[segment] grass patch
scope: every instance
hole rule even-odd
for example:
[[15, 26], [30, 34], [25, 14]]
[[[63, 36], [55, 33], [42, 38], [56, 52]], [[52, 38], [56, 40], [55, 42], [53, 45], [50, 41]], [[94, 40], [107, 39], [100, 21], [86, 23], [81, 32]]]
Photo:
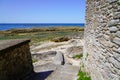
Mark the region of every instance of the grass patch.
[[74, 56], [71, 58], [78, 59], [79, 59], [83, 57], [83, 54], [79, 54]]
[[78, 79], [76, 80], [91, 80], [91, 79], [90, 75], [89, 77], [87, 73], [80, 70], [78, 74]]
[[33, 59], [32, 58], [32, 63], [34, 63], [38, 61], [39, 60]]

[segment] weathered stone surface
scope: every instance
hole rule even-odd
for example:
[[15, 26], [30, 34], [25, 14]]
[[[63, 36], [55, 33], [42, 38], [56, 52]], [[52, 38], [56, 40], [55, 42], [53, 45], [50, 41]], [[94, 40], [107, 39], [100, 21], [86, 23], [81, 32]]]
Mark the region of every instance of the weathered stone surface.
[[117, 32], [118, 28], [113, 26], [114, 27], [111, 27], [109, 28], [110, 32]]
[[33, 53], [32, 56], [33, 59], [38, 60], [48, 59], [55, 56], [57, 52], [55, 51], [50, 51], [46, 52], [38, 53]]
[[120, 38], [115, 37], [113, 40], [113, 42], [119, 45], [120, 45]]
[[109, 21], [108, 26], [112, 26], [117, 25], [120, 21], [119, 19], [115, 19], [117, 20], [113, 20]]
[[34, 67], [34, 71], [37, 72], [52, 71], [53, 69], [53, 71], [58, 67], [61, 65], [57, 65], [50, 63], [45, 63], [47, 64], [39, 65], [35, 65]]
[[70, 38], [66, 36], [62, 37], [58, 37], [51, 40], [51, 41], [56, 42], [62, 42], [70, 40]]
[[75, 46], [71, 47], [66, 50], [66, 54], [70, 57], [72, 57], [79, 54], [83, 54], [83, 47], [81, 46]]
[[54, 64], [60, 65], [64, 65], [65, 61], [64, 63], [64, 56], [62, 52], [58, 51], [55, 57], [54, 58], [53, 63], [54, 61]]
[[120, 48], [118, 48], [117, 51], [118, 52], [120, 53]]
[[117, 37], [119, 37], [120, 39], [120, 31], [117, 31], [116, 35], [117, 33]]
[[[85, 43], [84, 45], [83, 62], [87, 71], [90, 73], [92, 80], [120, 80], [120, 49], [119, 51], [120, 45], [120, 5], [120, 0], [87, 0], [86, 13], [86, 24], [84, 36]], [[99, 6], [97, 6], [95, 5], [99, 3]], [[91, 34], [91, 31], [95, 31], [93, 32]]]
[[114, 12], [114, 18], [119, 19], [120, 17], [120, 12]]
[[19, 45], [23, 43], [30, 42], [30, 40], [20, 39], [16, 39], [12, 40], [13, 39], [9, 40], [0, 40], [0, 51], [13, 47], [17, 45]]
[[77, 74], [79, 70], [79, 67], [77, 67], [69, 65], [64, 65], [66, 66], [61, 66], [58, 68], [48, 77], [47, 78], [46, 80], [77, 80]]
[[33, 69], [31, 56], [28, 42], [31, 40], [10, 40], [10, 41], [8, 40], [6, 41], [0, 41], [0, 45], [4, 46], [5, 47], [1, 47], [0, 54], [0, 80], [19, 80], [25, 78], [25, 77], [33, 72]]
[[112, 57], [111, 57], [107, 59], [110, 60], [108, 61], [114, 65], [112, 66], [114, 66], [118, 69], [120, 69], [120, 62], [119, 62]]
[[118, 1], [119, 0], [106, 0], [111, 3]]

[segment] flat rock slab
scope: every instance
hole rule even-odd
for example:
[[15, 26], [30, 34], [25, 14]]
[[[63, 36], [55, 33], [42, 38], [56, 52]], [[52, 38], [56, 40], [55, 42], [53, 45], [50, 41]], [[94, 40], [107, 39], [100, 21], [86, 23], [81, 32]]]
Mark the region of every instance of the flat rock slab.
[[63, 65], [65, 66], [60, 66], [49, 76], [44, 80], [77, 80], [77, 76], [79, 69], [79, 67], [68, 65]]
[[32, 56], [33, 59], [42, 60], [48, 60], [48, 59], [53, 57], [58, 53], [55, 51], [46, 51], [48, 52], [37, 53], [33, 53]]
[[23, 43], [27, 43], [31, 41], [27, 39], [12, 39], [10, 40], [0, 40], [0, 51], [5, 50], [9, 48], [13, 47], [17, 45], [19, 45]]
[[49, 63], [42, 65], [34, 66], [34, 71], [37, 72], [38, 72], [51, 71], [56, 69], [56, 68], [60, 66], [58, 65], [57, 65], [50, 63]]

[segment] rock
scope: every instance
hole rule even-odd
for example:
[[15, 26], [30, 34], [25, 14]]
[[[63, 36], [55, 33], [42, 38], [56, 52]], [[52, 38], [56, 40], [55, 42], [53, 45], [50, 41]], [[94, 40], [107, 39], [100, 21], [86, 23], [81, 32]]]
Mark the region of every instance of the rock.
[[68, 48], [66, 51], [67, 55], [70, 57], [72, 57], [76, 55], [84, 53], [83, 52], [83, 47], [81, 46], [75, 46]]
[[57, 52], [55, 51], [47, 51], [49, 52], [37, 53], [32, 54], [32, 58], [37, 60], [46, 59], [50, 58], [55, 56]]
[[112, 20], [108, 22], [108, 26], [110, 27], [116, 25], [120, 22], [119, 19], [115, 19], [117, 20]]
[[120, 45], [120, 39], [116, 37], [113, 39], [113, 42], [119, 45]]
[[114, 12], [114, 18], [116, 18], [116, 19], [120, 18], [120, 12]]
[[109, 30], [111, 32], [115, 32], [113, 33], [117, 32], [118, 28], [113, 26], [114, 27], [110, 27]]
[[51, 41], [56, 42], [62, 42], [70, 40], [71, 39], [65, 36], [63, 37], [58, 37], [51, 40]]
[[118, 52], [120, 53], [120, 48], [118, 48], [117, 51]]
[[116, 0], [106, 0], [110, 3], [112, 3], [118, 1]]
[[54, 58], [53, 63], [59, 65], [64, 65], [65, 61], [64, 63], [64, 57], [63, 53], [59, 51], [60, 52], [57, 52], [56, 56]]
[[117, 31], [116, 35], [117, 33], [117, 37], [119, 37], [120, 39], [120, 31]]
[[77, 45], [78, 42], [77, 41], [73, 39], [74, 40], [70, 40], [69, 44], [76, 45]]
[[117, 67], [115, 68], [120, 69], [120, 63], [116, 60], [114, 59], [116, 58], [111, 57], [107, 59], [109, 60], [108, 61], [114, 65], [114, 67]]
[[35, 65], [34, 67], [34, 71], [37, 72], [41, 72], [54, 70], [58, 67], [60, 66], [58, 65], [57, 65], [50, 63], [44, 63], [46, 64], [39, 65]]

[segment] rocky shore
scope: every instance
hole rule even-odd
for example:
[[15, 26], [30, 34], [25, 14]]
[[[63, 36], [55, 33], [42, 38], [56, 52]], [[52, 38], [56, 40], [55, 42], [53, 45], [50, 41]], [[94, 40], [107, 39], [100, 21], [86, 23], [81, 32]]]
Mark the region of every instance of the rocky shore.
[[[41, 72], [45, 72], [54, 71], [52, 72], [51, 72], [49, 76], [48, 76], [44, 79], [40, 79], [43, 80], [55, 80], [56, 75], [60, 75], [57, 80], [68, 80], [68, 79], [72, 80], [76, 80], [77, 78], [77, 74], [79, 70], [79, 67], [81, 63], [80, 57], [79, 59], [75, 58], [73, 58], [74, 56], [79, 55], [83, 53], [83, 39], [82, 39], [79, 37], [74, 38], [76, 37], [73, 38], [67, 41], [63, 42], [50, 42], [52, 41], [41, 42], [41, 44], [36, 46], [31, 46], [31, 49], [32, 59], [36, 61], [33, 63], [34, 67], [34, 71], [38, 73]], [[33, 76], [35, 77], [32, 77], [32, 79], [37, 80], [37, 76]], [[60, 74], [61, 72], [65, 74]], [[69, 76], [70, 77], [65, 77], [65, 76]], [[68, 68], [69, 70], [65, 69]], [[75, 70], [75, 72], [72, 71]], [[45, 73], [44, 75], [46, 75]]]

